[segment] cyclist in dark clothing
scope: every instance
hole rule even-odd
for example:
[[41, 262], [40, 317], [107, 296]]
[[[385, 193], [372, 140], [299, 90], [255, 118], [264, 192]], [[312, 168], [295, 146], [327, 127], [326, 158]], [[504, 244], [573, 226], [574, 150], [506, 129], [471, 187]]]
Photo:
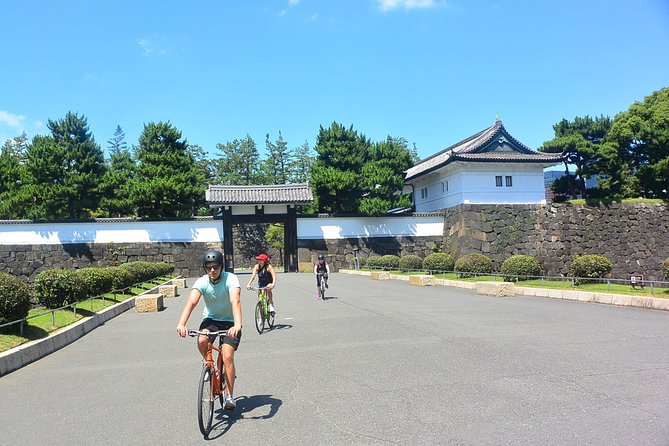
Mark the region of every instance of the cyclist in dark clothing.
[[320, 254], [317, 262], [314, 266], [314, 274], [316, 275], [317, 287], [317, 291], [316, 295], [317, 299], [320, 299], [320, 284], [321, 276], [325, 280], [326, 284], [325, 283], [326, 289], [328, 287], [327, 282], [330, 271], [329, 266], [325, 260], [324, 255]]
[[276, 284], [276, 272], [269, 261], [269, 257], [265, 254], [261, 254], [256, 257], [257, 263], [254, 267], [252, 275], [247, 285], [247, 289], [250, 289], [253, 281], [257, 275], [258, 279], [258, 287], [262, 288], [266, 286], [267, 290], [266, 294], [268, 299], [270, 312], [275, 313], [275, 308], [273, 304], [273, 293], [272, 291]]

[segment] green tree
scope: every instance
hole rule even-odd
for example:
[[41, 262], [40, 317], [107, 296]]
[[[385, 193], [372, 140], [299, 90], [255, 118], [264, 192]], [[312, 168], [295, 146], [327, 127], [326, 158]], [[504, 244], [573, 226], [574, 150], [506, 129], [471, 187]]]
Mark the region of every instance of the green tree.
[[137, 165], [130, 152], [126, 149], [119, 149], [112, 152], [106, 172], [102, 178], [100, 188], [103, 194], [100, 203], [100, 209], [107, 217], [115, 217], [130, 216], [134, 215], [134, 205], [130, 195], [130, 188], [129, 181], [136, 176]]
[[125, 138], [125, 134], [122, 129], [118, 124], [113, 136], [107, 141], [109, 150], [112, 155], [115, 153], [120, 152], [127, 151], [128, 147]]
[[27, 197], [23, 197], [21, 191], [22, 186], [25, 185], [27, 172], [25, 166], [25, 153], [28, 147], [27, 138], [25, 132], [20, 136], [7, 140], [0, 149], [0, 219], [18, 219], [25, 218], [25, 205]]
[[307, 141], [305, 141], [303, 145], [294, 150], [294, 154], [290, 166], [290, 181], [294, 183], [303, 183], [308, 181], [311, 177], [311, 170], [315, 162], [315, 156]]
[[315, 149], [318, 155], [312, 170], [312, 185], [317, 196], [319, 211], [329, 213], [358, 212], [361, 196], [363, 192], [361, 178], [362, 168], [367, 159], [371, 144], [364, 135], [360, 135], [351, 127], [347, 129], [334, 121], [331, 126], [325, 130], [321, 125]]
[[669, 189], [669, 86], [646, 96], [643, 101], [632, 104], [628, 110], [617, 115], [614, 119], [606, 139], [610, 145], [604, 156], [602, 172], [618, 180], [621, 171], [627, 175], [616, 184], [613, 180], [610, 185], [613, 192], [621, 191], [622, 195], [627, 196], [667, 197]]
[[263, 170], [269, 184], [285, 184], [289, 182], [290, 174], [290, 167], [292, 160], [292, 152], [287, 148], [287, 143], [283, 138], [280, 131], [279, 135], [275, 143], [270, 141], [269, 134], [266, 134], [265, 145], [266, 143], [267, 157], [263, 163]]
[[592, 118], [587, 115], [583, 118], [576, 116], [573, 121], [563, 119], [553, 126], [555, 138], [543, 144], [539, 151], [550, 153], [561, 153], [565, 155], [565, 173], [570, 179], [569, 165], [573, 165], [575, 169], [574, 176], [575, 184], [568, 184], [570, 194], [575, 198], [579, 193], [587, 197], [586, 179], [594, 174], [598, 173], [595, 164], [598, 159], [601, 144], [611, 126], [611, 118], [603, 116]]
[[52, 137], [56, 144], [62, 145], [65, 152], [65, 159], [66, 167], [63, 178], [66, 194], [66, 212], [68, 218], [84, 218], [90, 216], [90, 211], [98, 208], [101, 195], [98, 187], [100, 179], [105, 171], [105, 165], [103, 152], [90, 132], [86, 118], [73, 113], [68, 112], [65, 118], [55, 121], [49, 120], [47, 125], [52, 133]]
[[245, 139], [228, 142], [224, 144], [217, 144], [217, 148], [220, 153], [220, 157], [214, 160], [216, 172], [215, 178], [217, 183], [223, 185], [249, 185], [262, 184], [263, 178], [260, 168], [260, 160], [257, 148], [254, 140], [248, 134]]
[[265, 235], [265, 238], [269, 245], [279, 250], [280, 254], [280, 259], [283, 259], [284, 239], [284, 226], [280, 224], [272, 224], [268, 229]]
[[361, 178], [362, 186], [364, 191], [359, 210], [364, 215], [381, 215], [394, 208], [412, 206], [408, 195], [401, 193], [404, 183], [404, 172], [413, 165], [413, 157], [411, 152], [408, 148], [406, 140], [402, 138], [393, 138], [389, 136], [385, 141], [372, 144], [368, 155], [369, 160], [363, 165]]
[[130, 183], [130, 196], [138, 216], [151, 218], [170, 217], [185, 217], [192, 216], [205, 190], [205, 180], [190, 150], [187, 141], [182, 139], [182, 133], [168, 122], [146, 123], [140, 137], [135, 156], [138, 162], [137, 173]]

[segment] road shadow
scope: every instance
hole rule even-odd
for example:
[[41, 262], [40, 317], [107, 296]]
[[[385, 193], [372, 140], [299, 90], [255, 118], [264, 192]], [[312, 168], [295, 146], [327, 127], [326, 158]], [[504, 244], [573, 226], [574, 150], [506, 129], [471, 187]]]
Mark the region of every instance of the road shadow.
[[275, 324], [271, 330], [269, 331], [282, 330], [289, 329], [293, 328], [293, 325], [289, 324], [276, 324], [275, 322]]
[[[215, 440], [223, 436], [239, 419], [258, 420], [271, 419], [278, 411], [282, 404], [282, 400], [274, 398], [270, 395], [255, 395], [251, 396], [243, 396], [236, 398], [237, 407], [235, 411], [227, 411], [221, 407], [215, 411], [214, 424], [210, 433], [205, 439], [208, 440]], [[250, 416], [249, 413], [257, 411], [267, 406], [267, 413]]]

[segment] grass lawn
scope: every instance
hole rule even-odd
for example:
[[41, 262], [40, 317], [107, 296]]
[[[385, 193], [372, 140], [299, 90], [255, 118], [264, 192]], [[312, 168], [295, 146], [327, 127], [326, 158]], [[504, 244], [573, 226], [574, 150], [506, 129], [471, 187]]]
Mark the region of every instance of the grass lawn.
[[[560, 289], [566, 289], [582, 291], [596, 292], [654, 297], [665, 298], [669, 298], [669, 289], [665, 288], [655, 288], [652, 295], [649, 285], [642, 289], [638, 288], [634, 289], [629, 285], [616, 284], [596, 283], [585, 283], [573, 286], [571, 281], [568, 281], [532, 279], [532, 280], [521, 281], [517, 282], [516, 286], [537, 288]], [[502, 276], [481, 276], [465, 278], [459, 278], [457, 272], [433, 274], [436, 279], [458, 280], [470, 282], [489, 281], [503, 281]], [[426, 274], [426, 272], [402, 272], [398, 270], [394, 271], [388, 271], [392, 274], [409, 276], [407, 275]], [[366, 271], [376, 271], [374, 270], [363, 270]]]
[[0, 352], [6, 351], [27, 342], [46, 337], [52, 332], [90, 316], [104, 309], [142, 293], [172, 278], [164, 278], [164, 280], [157, 279], [140, 285], [123, 294], [116, 294], [116, 302], [113, 293], [105, 294], [104, 299], [97, 298], [79, 302], [75, 305], [77, 313], [71, 308], [51, 312], [50, 310], [43, 308], [34, 309], [29, 312], [28, 317], [39, 315], [25, 322], [23, 335], [15, 334], [0, 334]]

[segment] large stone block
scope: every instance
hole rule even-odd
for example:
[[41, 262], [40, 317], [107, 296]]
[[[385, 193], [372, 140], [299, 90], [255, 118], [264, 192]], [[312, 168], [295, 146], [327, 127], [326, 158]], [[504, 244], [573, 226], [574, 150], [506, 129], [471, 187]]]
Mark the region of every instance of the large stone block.
[[163, 285], [159, 286], [158, 291], [160, 295], [161, 293], [164, 297], [168, 298], [172, 298], [177, 296], [177, 287], [176, 283], [171, 285]]
[[135, 299], [135, 307], [137, 312], [156, 312], [162, 310], [164, 307], [163, 298], [163, 294], [144, 294], [146, 295], [137, 296]]
[[174, 279], [171, 281], [173, 285], [175, 285], [179, 288], [185, 288], [187, 287], [187, 283], [185, 278], [176, 278], [178, 279]]
[[478, 294], [493, 296], [498, 297], [508, 297], [515, 296], [515, 287], [513, 283], [507, 282], [477, 282], [475, 287], [477, 295]]
[[371, 273], [371, 279], [374, 280], [390, 280], [390, 273], [386, 271], [375, 271]]
[[431, 275], [410, 275], [409, 278], [409, 284], [419, 286], [435, 286], [435, 277]]

